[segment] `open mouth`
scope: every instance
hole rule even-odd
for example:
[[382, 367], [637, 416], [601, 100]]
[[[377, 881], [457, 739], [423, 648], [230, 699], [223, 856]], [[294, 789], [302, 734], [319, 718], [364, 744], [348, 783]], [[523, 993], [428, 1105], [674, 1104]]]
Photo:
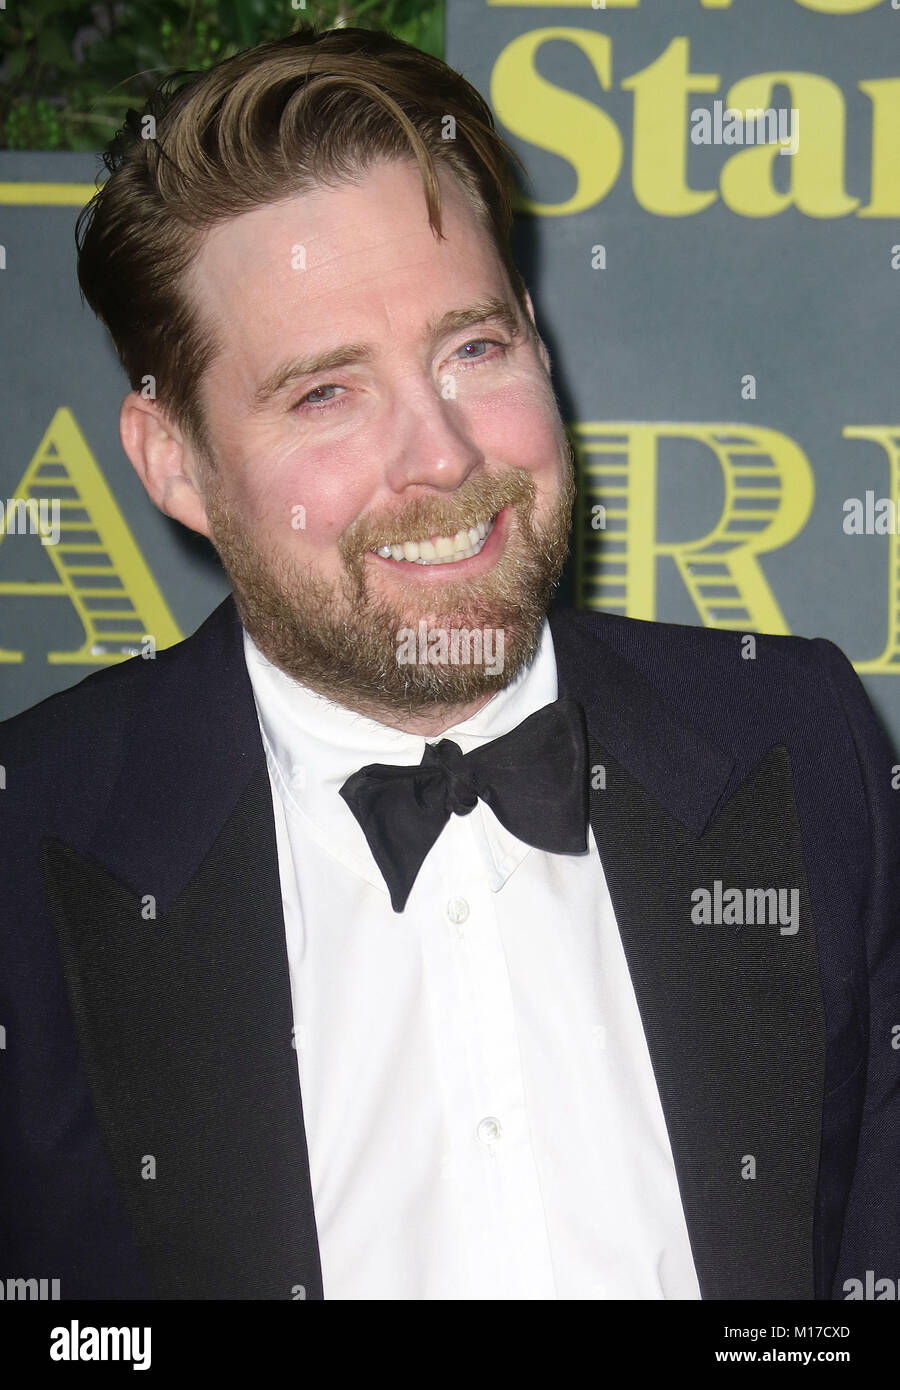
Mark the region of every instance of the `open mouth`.
[[493, 530], [500, 513], [452, 536], [433, 536], [420, 540], [407, 540], [378, 548], [372, 552], [382, 558], [423, 565], [450, 564], [474, 557], [482, 550]]

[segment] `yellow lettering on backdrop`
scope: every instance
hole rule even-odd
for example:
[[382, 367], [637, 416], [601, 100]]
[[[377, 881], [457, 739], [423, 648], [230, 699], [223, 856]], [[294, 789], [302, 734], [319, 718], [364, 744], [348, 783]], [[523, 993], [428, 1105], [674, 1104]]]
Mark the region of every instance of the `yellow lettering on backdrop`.
[[[732, 213], [749, 218], [770, 218], [793, 206], [809, 217], [824, 219], [844, 217], [856, 210], [860, 218], [900, 217], [900, 79], [861, 80], [857, 85], [872, 104], [871, 201], [865, 208], [845, 188], [846, 103], [841, 87], [823, 75], [799, 71], [774, 71], [750, 75], [733, 84], [722, 105], [745, 114], [770, 111], [776, 88], [787, 88], [788, 137], [797, 147], [788, 157], [774, 141], [735, 151], [722, 166], [719, 191], [691, 189], [686, 183], [692, 94], [708, 95], [719, 91], [719, 75], [690, 72], [690, 40], [679, 36], [648, 66], [621, 81], [622, 90], [634, 92], [631, 166], [634, 197], [640, 206], [657, 217], [684, 217], [702, 212], [721, 197]], [[623, 157], [623, 138], [615, 121], [595, 102], [556, 86], [536, 70], [537, 52], [546, 41], [557, 40], [574, 44], [590, 61], [603, 91], [612, 88], [613, 49], [610, 37], [589, 30], [561, 26], [530, 31], [516, 37], [500, 53], [491, 78], [491, 97], [497, 117], [516, 136], [565, 159], [574, 169], [576, 184], [572, 197], [554, 205], [521, 198], [518, 208], [542, 216], [564, 216], [581, 212], [602, 201], [617, 181]], [[783, 194], [773, 183], [774, 161], [784, 159], [791, 187]]]
[[858, 213], [859, 218], [900, 217], [900, 79], [879, 79], [859, 82], [858, 86], [873, 103], [872, 126], [872, 151], [871, 202]]
[[[880, 656], [874, 659], [853, 663], [859, 673], [897, 673], [900, 668], [900, 536], [892, 532], [887, 534], [888, 552], [888, 612], [886, 645]], [[871, 441], [881, 446], [888, 459], [888, 486], [886, 494], [878, 493], [890, 497], [895, 503], [900, 496], [900, 426], [846, 427], [842, 432], [844, 438]]]
[[[770, 107], [774, 85], [786, 85], [791, 96], [788, 105], [799, 112], [799, 142], [796, 154], [781, 157], [778, 144], [760, 145], [733, 155], [722, 168], [720, 187], [724, 202], [733, 211], [747, 217], [771, 217], [792, 204], [809, 217], [832, 218], [850, 213], [860, 202], [846, 194], [844, 187], [845, 102], [840, 88], [825, 77], [809, 73], [784, 71], [755, 74], [735, 83], [727, 93], [726, 106], [741, 110]], [[791, 191], [783, 196], [774, 187], [771, 177], [774, 159], [789, 165]]]
[[848, 15], [860, 13], [874, 8], [883, 3], [885, 0], [796, 0], [796, 3], [807, 9], [820, 13], [835, 15]]
[[[67, 597], [84, 627], [84, 641], [79, 650], [47, 653], [48, 664], [109, 665], [135, 653], [145, 636], [152, 636], [159, 651], [183, 639], [180, 631], [71, 412], [62, 406], [55, 414], [19, 484], [14, 497], [58, 516], [59, 532], [54, 543], [43, 544], [38, 536], [32, 542], [45, 553], [48, 580], [0, 581], [0, 595]], [[24, 653], [0, 648], [0, 663], [21, 664]], [[13, 529], [5, 524], [0, 539], [6, 542]], [[6, 507], [5, 516], [11, 516], [13, 509]]]
[[[579, 467], [578, 511], [576, 515], [576, 604], [653, 620], [657, 615], [657, 560], [666, 555], [673, 560], [705, 626], [784, 634], [790, 631], [758, 561], [759, 555], [784, 546], [805, 527], [814, 497], [814, 475], [805, 454], [791, 438], [773, 429], [728, 423], [651, 424], [635, 422], [579, 425], [573, 426]], [[725, 486], [724, 507], [716, 524], [706, 535], [688, 541], [662, 542], [657, 536], [657, 484], [660, 442], [666, 439], [691, 439], [710, 449], [721, 467]], [[597, 528], [597, 503], [604, 520]]]
[[599, 106], [544, 79], [535, 66], [536, 51], [547, 41], [554, 39], [572, 42], [589, 58], [602, 88], [609, 91], [612, 80], [612, 42], [607, 36], [583, 29], [564, 27], [549, 27], [526, 32], [510, 42], [499, 54], [491, 76], [490, 97], [496, 117], [515, 135], [572, 163], [578, 180], [573, 197], [559, 204], [543, 204], [522, 198], [517, 205], [522, 210], [542, 216], [575, 214], [597, 203], [605, 197], [618, 177], [622, 160], [622, 138], [615, 123]]
[[686, 184], [689, 113], [688, 92], [715, 93], [719, 88], [719, 75], [691, 73], [689, 41], [685, 38], [676, 38], [652, 64], [622, 82], [623, 89], [634, 91], [634, 113], [632, 159], [634, 199], [646, 210], [660, 216], [683, 216], [700, 212], [718, 199], [715, 191], [694, 192]]

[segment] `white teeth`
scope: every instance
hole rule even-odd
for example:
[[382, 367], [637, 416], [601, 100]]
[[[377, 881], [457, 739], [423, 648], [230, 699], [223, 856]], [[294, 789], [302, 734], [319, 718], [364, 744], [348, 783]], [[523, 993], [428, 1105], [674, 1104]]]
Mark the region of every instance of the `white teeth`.
[[452, 537], [438, 537], [434, 540], [407, 541], [400, 544], [384, 545], [373, 552], [383, 558], [422, 564], [450, 563], [469, 558], [479, 553], [493, 528], [496, 518], [488, 522], [482, 522], [466, 530], [461, 530]]

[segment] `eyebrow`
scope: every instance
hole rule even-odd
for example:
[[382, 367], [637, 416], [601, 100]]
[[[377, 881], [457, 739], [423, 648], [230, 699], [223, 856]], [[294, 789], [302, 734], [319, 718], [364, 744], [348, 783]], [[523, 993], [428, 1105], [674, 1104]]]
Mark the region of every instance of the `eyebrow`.
[[[372, 362], [378, 351], [372, 344], [356, 342], [341, 345], [316, 353], [298, 356], [280, 365], [254, 391], [251, 404], [252, 410], [260, 410], [299, 379], [324, 373], [358, 363]], [[460, 309], [452, 309], [429, 321], [426, 327], [426, 338], [431, 347], [444, 338], [481, 324], [496, 323], [513, 338], [521, 331], [519, 318], [512, 306], [504, 299], [491, 297]]]

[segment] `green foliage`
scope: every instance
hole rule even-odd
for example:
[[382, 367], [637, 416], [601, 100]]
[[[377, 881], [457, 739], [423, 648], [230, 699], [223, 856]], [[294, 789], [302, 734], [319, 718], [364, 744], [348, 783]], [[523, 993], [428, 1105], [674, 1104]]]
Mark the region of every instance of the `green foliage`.
[[106, 4], [80, 0], [8, 0], [0, 15], [0, 146], [11, 149], [90, 151], [102, 148], [122, 124], [128, 106], [137, 108], [172, 69], [202, 69], [245, 48], [292, 32], [304, 21], [325, 29], [339, 23], [385, 30], [437, 57], [443, 56], [444, 0], [329, 0], [320, 4], [313, 0], [154, 0], [148, 5], [135, 0], [113, 0]]

